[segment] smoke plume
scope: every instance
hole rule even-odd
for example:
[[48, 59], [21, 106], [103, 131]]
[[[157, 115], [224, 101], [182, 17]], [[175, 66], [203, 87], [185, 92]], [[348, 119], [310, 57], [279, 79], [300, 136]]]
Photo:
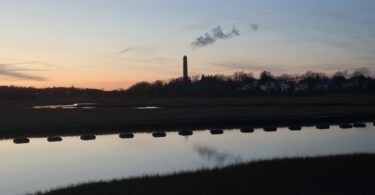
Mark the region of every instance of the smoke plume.
[[216, 41], [221, 40], [229, 39], [238, 36], [240, 36], [240, 31], [235, 27], [233, 27], [231, 31], [229, 33], [225, 33], [222, 28], [221, 26], [217, 26], [210, 31], [212, 32], [208, 32], [201, 36], [197, 38], [196, 39], [196, 40], [191, 43], [191, 46], [194, 48], [198, 48], [207, 46], [215, 43]]
[[199, 145], [195, 145], [194, 148], [198, 155], [207, 160], [213, 161], [219, 165], [222, 165], [228, 163], [238, 163], [242, 161], [241, 157], [227, 153], [224, 152], [220, 152], [214, 148], [209, 146]]
[[251, 29], [254, 31], [260, 30], [259, 29], [259, 25], [257, 24], [250, 24]]

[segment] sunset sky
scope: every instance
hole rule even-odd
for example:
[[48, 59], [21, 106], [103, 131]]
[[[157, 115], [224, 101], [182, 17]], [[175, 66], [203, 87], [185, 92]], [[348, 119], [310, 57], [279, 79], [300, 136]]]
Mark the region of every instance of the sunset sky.
[[138, 81], [166, 80], [182, 75], [182, 55], [189, 55], [190, 74], [231, 74], [236, 71], [247, 71], [257, 73], [266, 69], [276, 74], [289, 73], [302, 73], [309, 70], [331, 73], [338, 70], [349, 70], [366, 67], [375, 72], [375, 0], [369, 0], [192, 0], [186, 1], [172, 0], [0, 0], [0, 85], [15, 85], [40, 87], [53, 86], [71, 86], [109, 89], [126, 88]]

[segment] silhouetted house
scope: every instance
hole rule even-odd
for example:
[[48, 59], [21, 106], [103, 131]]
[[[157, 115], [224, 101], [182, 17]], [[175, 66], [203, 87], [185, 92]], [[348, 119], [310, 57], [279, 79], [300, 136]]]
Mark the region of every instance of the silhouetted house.
[[237, 91], [250, 91], [251, 89], [250, 84], [247, 84], [243, 86], [238, 88]]
[[258, 81], [254, 81], [252, 82], [247, 84], [239, 88], [238, 87], [238, 91], [254, 91], [258, 90], [260, 86]]
[[359, 90], [368, 91], [371, 87], [371, 82], [370, 82], [366, 80], [351, 79], [349, 80], [343, 84], [343, 88], [346, 89], [355, 89]]
[[269, 91], [270, 89], [268, 85], [264, 84], [265, 85], [261, 85], [260, 88], [261, 91]]
[[282, 83], [280, 85], [280, 89], [282, 92], [289, 91], [291, 89], [291, 85], [290, 84]]
[[359, 86], [359, 82], [356, 80], [351, 80], [347, 81], [347, 82], [343, 84], [343, 88], [347, 88], [345, 89], [350, 88], [354, 88]]
[[320, 81], [322, 82], [318, 82], [314, 87], [314, 90], [326, 90], [330, 89], [331, 85], [329, 81]]
[[368, 81], [363, 81], [361, 82], [360, 83], [360, 89], [362, 89], [364, 91], [370, 90], [369, 89], [371, 85]]
[[296, 92], [306, 91], [309, 90], [309, 85], [306, 83], [300, 83], [296, 85], [294, 89], [295, 93]]
[[277, 91], [279, 90], [278, 83], [275, 81], [269, 81], [264, 84], [260, 86], [260, 90], [266, 92]]
[[365, 83], [361, 85], [361, 86], [364, 91], [368, 91], [370, 87], [370, 84], [369, 83]]

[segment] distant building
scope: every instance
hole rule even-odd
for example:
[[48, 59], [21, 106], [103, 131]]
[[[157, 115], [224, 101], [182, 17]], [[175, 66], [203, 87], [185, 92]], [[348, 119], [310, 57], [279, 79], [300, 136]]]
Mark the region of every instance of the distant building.
[[187, 56], [184, 56], [183, 59], [183, 80], [187, 81], [188, 79], [188, 60]]
[[301, 91], [305, 91], [309, 90], [309, 85], [306, 83], [299, 83], [301, 84], [297, 84], [295, 87], [294, 91], [297, 92]]
[[322, 81], [318, 83], [314, 86], [314, 90], [328, 90], [330, 88], [330, 84], [329, 81]]
[[255, 91], [259, 89], [259, 83], [258, 81], [254, 81], [252, 82], [247, 84], [237, 89], [239, 91]]
[[278, 91], [277, 83], [273, 81], [268, 81], [270, 82], [267, 82], [264, 84], [260, 86], [260, 90], [262, 91], [269, 92], [274, 91]]
[[261, 85], [260, 88], [261, 91], [268, 91], [271, 89], [265, 84], [263, 85]]
[[347, 81], [347, 82], [343, 84], [343, 88], [354, 88], [359, 86], [361, 84], [357, 81], [353, 80], [351, 81]]
[[280, 86], [280, 90], [284, 92], [290, 90], [291, 88], [291, 86], [290, 85], [285, 83], [281, 83]]

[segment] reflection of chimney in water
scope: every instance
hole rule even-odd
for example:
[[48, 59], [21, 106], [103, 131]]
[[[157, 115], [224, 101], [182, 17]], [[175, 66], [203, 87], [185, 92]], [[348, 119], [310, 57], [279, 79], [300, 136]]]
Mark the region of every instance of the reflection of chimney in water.
[[187, 56], [184, 56], [183, 59], [183, 80], [187, 81], [188, 79], [188, 60]]

